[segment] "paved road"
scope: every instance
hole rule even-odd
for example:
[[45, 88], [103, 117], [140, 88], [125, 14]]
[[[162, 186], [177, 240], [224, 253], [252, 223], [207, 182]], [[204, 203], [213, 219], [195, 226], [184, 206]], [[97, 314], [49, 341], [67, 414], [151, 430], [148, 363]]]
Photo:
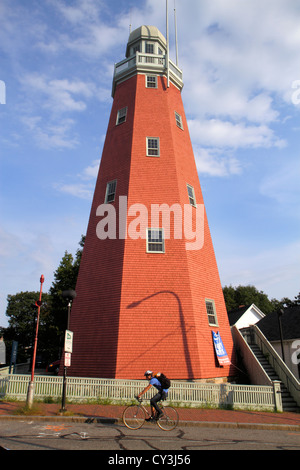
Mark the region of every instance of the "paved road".
[[141, 450], [156, 451], [182, 451], [189, 452], [195, 450], [300, 450], [300, 433], [289, 431], [262, 430], [215, 428], [191, 427], [181, 427], [169, 432], [162, 431], [154, 424], [144, 426], [141, 430], [133, 431], [122, 425], [110, 425], [93, 422], [89, 423], [61, 423], [35, 422], [28, 420], [21, 421], [16, 422], [10, 421], [0, 422], [0, 448], [5, 448], [11, 450], [105, 450], [114, 451], [111, 455], [116, 456], [115, 451], [127, 450], [132, 451]]

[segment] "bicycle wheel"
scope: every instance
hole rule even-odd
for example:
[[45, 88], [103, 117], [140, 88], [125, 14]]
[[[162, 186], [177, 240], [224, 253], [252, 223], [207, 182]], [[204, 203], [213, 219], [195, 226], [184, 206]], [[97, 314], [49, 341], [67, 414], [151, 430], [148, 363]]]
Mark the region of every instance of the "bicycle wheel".
[[142, 407], [138, 405], [129, 405], [124, 411], [122, 416], [123, 422], [128, 429], [139, 429], [144, 424], [145, 420], [145, 413]]
[[173, 429], [177, 426], [179, 419], [179, 417], [177, 411], [173, 407], [169, 406], [165, 406], [162, 408], [163, 414], [161, 417], [157, 422], [157, 424], [162, 430], [169, 431]]

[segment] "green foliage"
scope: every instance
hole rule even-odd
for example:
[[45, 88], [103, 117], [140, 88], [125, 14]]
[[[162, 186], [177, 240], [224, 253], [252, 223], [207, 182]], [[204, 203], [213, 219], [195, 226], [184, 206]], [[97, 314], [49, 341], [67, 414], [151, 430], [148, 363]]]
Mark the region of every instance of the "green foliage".
[[223, 288], [223, 292], [227, 309], [229, 311], [234, 310], [238, 308], [243, 305], [245, 306], [249, 306], [253, 303], [261, 310], [266, 314], [270, 313], [274, 308], [272, 302], [268, 298], [268, 296], [262, 291], [258, 291], [253, 285], [243, 286], [239, 285], [239, 286], [235, 288], [231, 286]]
[[223, 293], [227, 310], [228, 312], [237, 309], [242, 306], [250, 306], [253, 302], [265, 315], [285, 306], [299, 305], [300, 301], [300, 293], [293, 302], [289, 298], [284, 298], [280, 300], [272, 299], [270, 300], [266, 294], [262, 291], [258, 291], [255, 286], [250, 285], [244, 286], [240, 285], [236, 287], [230, 286], [223, 287]]
[[[9, 326], [4, 330], [4, 338], [7, 350], [7, 357], [10, 357], [12, 341], [18, 341], [18, 362], [25, 362], [31, 356], [36, 327], [37, 314], [38, 310], [34, 303], [39, 299], [39, 292], [21, 292], [14, 295], [8, 295], [8, 304], [6, 314], [8, 317]], [[56, 335], [56, 330], [51, 317], [50, 297], [48, 293], [42, 293], [42, 305], [40, 309], [39, 334], [39, 354], [41, 355], [47, 351], [47, 357], [52, 349], [52, 342]]]
[[66, 251], [57, 269], [54, 273], [54, 282], [53, 282], [49, 292], [51, 296], [51, 310], [57, 326], [63, 337], [64, 332], [67, 327], [67, 302], [62, 296], [62, 292], [65, 290], [71, 289], [75, 290], [83, 247], [85, 238], [83, 236], [79, 244], [81, 248], [77, 250], [75, 258]]

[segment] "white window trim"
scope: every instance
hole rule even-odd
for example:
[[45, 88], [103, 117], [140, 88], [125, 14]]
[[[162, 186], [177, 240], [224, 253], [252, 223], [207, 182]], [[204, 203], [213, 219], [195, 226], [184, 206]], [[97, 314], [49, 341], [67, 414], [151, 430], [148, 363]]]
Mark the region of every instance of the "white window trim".
[[175, 111], [175, 119], [177, 127], [181, 129], [182, 130], [184, 130], [182, 121], [182, 117], [179, 113]]
[[[210, 326], [218, 326], [218, 322], [216, 309], [215, 306], [215, 302], [214, 300], [205, 298], [205, 306], [208, 319], [208, 322]], [[207, 303], [210, 303], [212, 306], [213, 310], [213, 314], [209, 314], [207, 310]], [[214, 320], [213, 324], [210, 320], [210, 317], [214, 316]]]
[[[117, 181], [116, 179], [108, 182], [107, 181], [105, 197], [104, 203], [107, 204], [113, 203], [115, 200], [116, 193], [117, 187]], [[113, 200], [108, 201], [109, 192], [108, 194], [108, 192], [110, 183], [111, 184], [115, 182], [116, 183], [115, 186], [114, 196]], [[112, 194], [114, 193], [109, 193]]]
[[[118, 110], [117, 114], [116, 125], [119, 125], [125, 122], [126, 122], [127, 118], [127, 113], [128, 107], [126, 107], [128, 106], [124, 107]], [[125, 117], [125, 119], [120, 122], [119, 123], [120, 116], [121, 118]], [[121, 112], [123, 112], [123, 115], [120, 115]]]
[[[194, 187], [191, 185], [187, 183], [187, 189], [189, 201], [189, 204], [193, 206], [193, 207], [197, 207], [196, 199], [195, 194]], [[193, 195], [193, 199], [194, 203], [191, 203], [190, 198], [189, 191], [188, 193], [188, 189], [189, 187], [192, 191]]]
[[[157, 75], [145, 75], [145, 84], [146, 88], [151, 89], [156, 89], [158, 88], [158, 84]], [[152, 77], [155, 78], [155, 86], [148, 86], [148, 77]]]
[[[156, 157], [154, 158], [160, 157], [160, 141], [159, 137], [146, 137], [146, 155], [150, 157]], [[157, 147], [157, 151], [158, 153], [153, 155], [153, 154], [148, 153], [150, 152], [148, 151], [152, 149], [149, 149], [149, 140], [157, 140], [158, 145]]]
[[[146, 253], [155, 254], [164, 254], [165, 252], [165, 247], [164, 230], [165, 229], [161, 228], [148, 227], [146, 230]], [[148, 231], [151, 230], [156, 230], [161, 231], [162, 235], [162, 242], [152, 242], [152, 241], [149, 243], [154, 244], [160, 245], [162, 246], [162, 250], [156, 251], [149, 250]]]
[[[147, 41], [145, 43], [145, 53], [148, 54], [155, 54], [155, 42]], [[147, 46], [148, 47], [152, 49], [152, 52], [148, 52], [147, 50]]]

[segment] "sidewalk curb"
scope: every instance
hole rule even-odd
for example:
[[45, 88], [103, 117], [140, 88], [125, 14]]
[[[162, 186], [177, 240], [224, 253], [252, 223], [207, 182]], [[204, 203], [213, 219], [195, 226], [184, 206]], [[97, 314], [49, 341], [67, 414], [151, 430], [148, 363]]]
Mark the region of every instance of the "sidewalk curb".
[[[91, 423], [109, 425], [123, 425], [123, 422], [121, 418], [94, 417], [80, 416], [43, 416], [39, 415], [27, 416], [0, 415], [0, 421], [23, 421], [40, 422], [44, 421], [49, 422], [85, 423], [92, 424]], [[292, 431], [300, 432], [300, 425], [278, 424], [247, 423], [231, 422], [220, 422], [198, 421], [180, 421], [177, 428], [184, 427], [191, 427], [193, 426], [198, 427], [242, 429]], [[143, 426], [146, 427], [152, 427], [151, 423]]]

